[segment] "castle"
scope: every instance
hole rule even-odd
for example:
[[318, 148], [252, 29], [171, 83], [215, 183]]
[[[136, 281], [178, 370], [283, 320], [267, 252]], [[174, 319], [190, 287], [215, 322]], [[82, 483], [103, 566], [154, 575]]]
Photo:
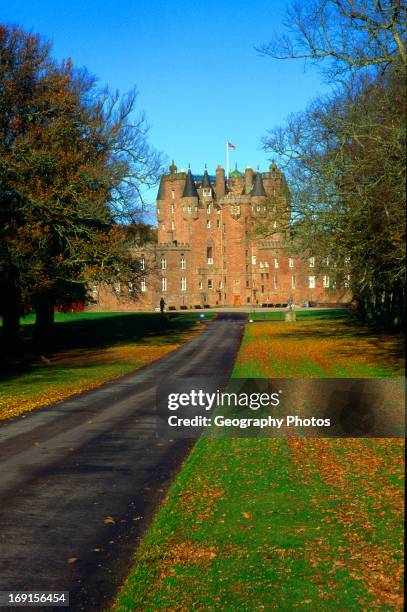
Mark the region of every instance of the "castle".
[[292, 235], [290, 193], [283, 173], [272, 163], [267, 172], [260, 173], [248, 167], [243, 173], [235, 169], [228, 178], [220, 165], [216, 170], [216, 176], [210, 177], [206, 169], [202, 176], [194, 177], [190, 171], [178, 170], [173, 161], [168, 173], [162, 175], [157, 196], [157, 242], [138, 249], [142, 274], [136, 302], [131, 299], [134, 287], [116, 288], [116, 293], [96, 288], [94, 310], [154, 310], [163, 296], [169, 309], [222, 306], [243, 306], [285, 305], [292, 300], [297, 304], [326, 305], [350, 301], [346, 289], [333, 292], [329, 269], [329, 261], [319, 261], [317, 254], [300, 255]]

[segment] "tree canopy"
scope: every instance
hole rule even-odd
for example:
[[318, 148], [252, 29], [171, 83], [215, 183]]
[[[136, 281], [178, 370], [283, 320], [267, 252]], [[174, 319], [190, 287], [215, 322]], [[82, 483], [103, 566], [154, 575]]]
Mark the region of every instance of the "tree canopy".
[[86, 282], [97, 279], [112, 283], [118, 280], [133, 281], [140, 273], [138, 263], [130, 253], [131, 235], [122, 224], [139, 221], [143, 207], [142, 186], [156, 184], [161, 166], [160, 156], [148, 143], [148, 128], [144, 115], [136, 112], [136, 90], [124, 96], [97, 88], [95, 79], [84, 70], [75, 70], [71, 60], [58, 63], [51, 56], [50, 47], [36, 35], [29, 34], [16, 27], [0, 26], [0, 310], [6, 335], [15, 336], [19, 317], [27, 307], [34, 307], [41, 328], [41, 318], [46, 326], [51, 320], [54, 305], [84, 296]]
[[[263, 50], [275, 57], [299, 57], [299, 43], [305, 56], [318, 60], [329, 57], [333, 60], [328, 67], [327, 74], [333, 84], [332, 94], [314, 100], [305, 111], [290, 116], [284, 126], [271, 129], [263, 140], [264, 149], [272, 155], [277, 154], [287, 170], [292, 194], [292, 207], [296, 238], [300, 248], [329, 260], [334, 283], [349, 285], [359, 312], [364, 321], [379, 322], [389, 326], [402, 323], [404, 315], [405, 283], [405, 220], [406, 148], [405, 129], [406, 107], [405, 7], [397, 2], [313, 0], [309, 3], [291, 4], [288, 14], [297, 16], [290, 26], [297, 36], [277, 38]], [[336, 79], [341, 73], [341, 83]]]

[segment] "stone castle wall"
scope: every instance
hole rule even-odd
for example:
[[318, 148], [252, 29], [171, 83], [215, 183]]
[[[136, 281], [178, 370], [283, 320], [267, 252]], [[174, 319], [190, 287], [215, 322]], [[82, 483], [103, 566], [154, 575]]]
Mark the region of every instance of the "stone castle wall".
[[[215, 180], [211, 180], [206, 171], [200, 181], [195, 181], [190, 171], [180, 171], [172, 164], [170, 172], [162, 177], [157, 198], [157, 243], [146, 250], [138, 249], [134, 255], [144, 260], [145, 274], [139, 287], [96, 287], [93, 293], [94, 302], [87, 308], [91, 310], [152, 310], [157, 308], [161, 297], [165, 299], [167, 307], [180, 308], [200, 306], [241, 306], [269, 304], [286, 304], [291, 297], [296, 304], [310, 303], [321, 304], [346, 303], [351, 298], [346, 290], [332, 292], [329, 262], [322, 262], [316, 253], [312, 258], [298, 252], [295, 244], [290, 238], [290, 196], [284, 175], [272, 163], [268, 172], [261, 174], [247, 167], [244, 174], [234, 170], [226, 181], [223, 168], [218, 167]], [[266, 239], [260, 229], [263, 224], [271, 235]]]

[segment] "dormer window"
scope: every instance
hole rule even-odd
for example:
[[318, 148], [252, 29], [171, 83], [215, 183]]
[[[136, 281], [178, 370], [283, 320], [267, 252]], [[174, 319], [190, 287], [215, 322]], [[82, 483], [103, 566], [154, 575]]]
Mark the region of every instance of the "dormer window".
[[171, 197], [173, 201], [175, 198], [175, 192], [173, 189], [171, 192]]
[[211, 205], [209, 204], [208, 203], [206, 211], [208, 215], [209, 214], [211, 213]]
[[212, 193], [211, 188], [203, 188], [203, 196], [206, 197], [211, 197]]

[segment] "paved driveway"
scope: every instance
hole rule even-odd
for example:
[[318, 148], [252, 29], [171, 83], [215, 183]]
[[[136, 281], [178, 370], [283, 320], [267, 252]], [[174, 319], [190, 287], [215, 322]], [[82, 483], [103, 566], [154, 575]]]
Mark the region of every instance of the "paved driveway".
[[71, 610], [105, 610], [125, 576], [135, 547], [180, 464], [195, 440], [157, 437], [152, 411], [157, 384], [174, 376], [188, 377], [202, 374], [213, 379], [213, 384], [221, 389], [227, 381], [240, 343], [246, 316], [240, 313], [221, 313], [218, 318], [209, 323], [204, 331], [179, 349], [144, 369], [52, 407], [45, 408], [0, 425], [0, 590], [70, 590]]

